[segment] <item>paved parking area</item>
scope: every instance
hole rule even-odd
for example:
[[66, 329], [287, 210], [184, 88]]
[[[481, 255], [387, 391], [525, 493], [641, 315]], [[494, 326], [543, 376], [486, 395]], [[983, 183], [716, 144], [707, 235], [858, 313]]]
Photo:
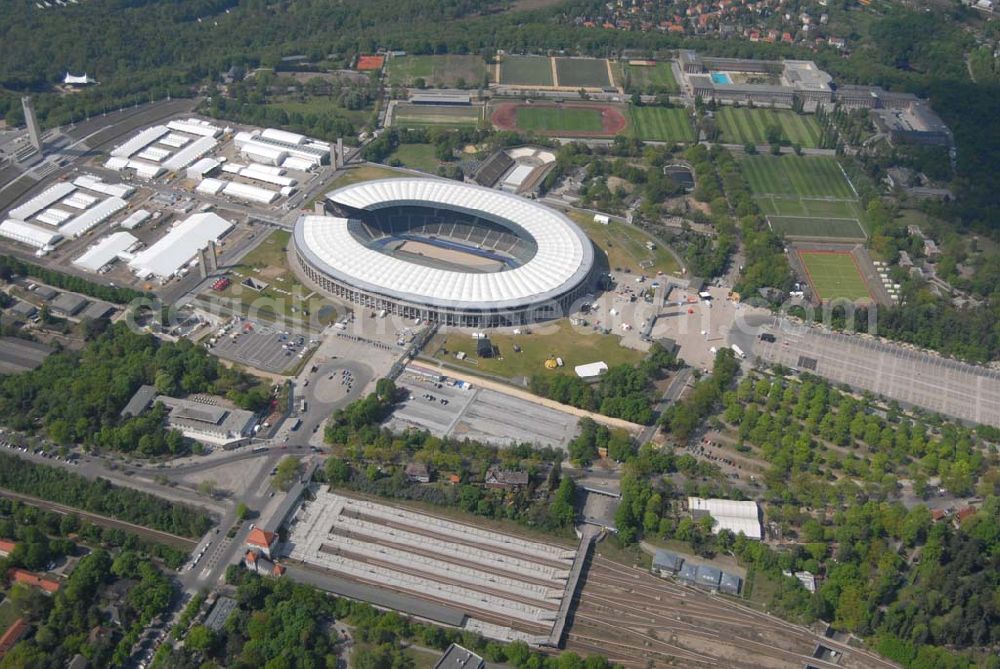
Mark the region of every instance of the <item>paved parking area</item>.
[[228, 335], [220, 337], [211, 350], [217, 356], [267, 372], [279, 374], [299, 363], [315, 341], [299, 335], [287, 335], [282, 331], [251, 321], [241, 321], [233, 326], [231, 333], [240, 332], [235, 340]]
[[427, 377], [405, 372], [396, 383], [410, 392], [410, 398], [400, 404], [386, 425], [393, 430], [403, 430], [413, 427], [425, 429], [438, 436], [460, 439], [466, 438], [503, 446], [524, 442], [566, 449], [568, 443], [577, 433], [577, 417], [560, 411], [536, 405], [522, 399], [487, 389], [474, 387], [466, 389], [453, 385], [453, 381], [436, 382]]
[[777, 332], [775, 344], [757, 342], [753, 352], [766, 361], [817, 374], [837, 383], [842, 383], [896, 400], [902, 403], [967, 421], [1000, 427], [1000, 372], [939, 357], [906, 347], [885, 343], [869, 337], [848, 336], [809, 329]]

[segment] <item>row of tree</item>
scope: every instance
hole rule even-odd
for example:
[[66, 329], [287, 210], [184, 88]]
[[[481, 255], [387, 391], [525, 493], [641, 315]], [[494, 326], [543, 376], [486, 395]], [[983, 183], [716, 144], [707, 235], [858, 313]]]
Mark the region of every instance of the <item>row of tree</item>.
[[186, 537], [200, 537], [211, 527], [212, 521], [206, 513], [181, 504], [166, 501], [153, 495], [128, 488], [117, 487], [100, 478], [92, 480], [63, 469], [31, 462], [6, 453], [0, 453], [0, 488], [27, 495], [158, 530]]

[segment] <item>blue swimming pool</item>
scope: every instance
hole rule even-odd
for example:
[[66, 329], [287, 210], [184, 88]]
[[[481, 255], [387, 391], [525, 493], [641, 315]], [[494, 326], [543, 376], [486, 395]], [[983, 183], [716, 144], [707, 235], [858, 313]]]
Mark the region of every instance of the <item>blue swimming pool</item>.
[[728, 85], [732, 84], [732, 80], [728, 74], [723, 72], [711, 72], [710, 75], [713, 83], [719, 85]]

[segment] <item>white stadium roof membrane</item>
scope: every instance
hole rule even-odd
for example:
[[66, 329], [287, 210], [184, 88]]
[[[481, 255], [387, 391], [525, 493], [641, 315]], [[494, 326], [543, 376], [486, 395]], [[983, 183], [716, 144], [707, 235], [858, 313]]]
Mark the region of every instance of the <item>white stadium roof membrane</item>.
[[374, 181], [351, 185], [327, 194], [329, 201], [351, 208], [369, 210], [408, 205], [446, 208], [509, 224], [531, 237], [537, 246], [536, 254], [524, 264], [511, 270], [494, 273], [463, 272], [425, 266], [387, 255], [364, 245], [348, 230], [348, 219], [309, 215], [301, 217], [295, 227], [295, 244], [317, 269], [355, 287], [413, 302], [446, 307], [513, 308], [557, 298], [578, 285], [590, 274], [594, 259], [592, 244], [582, 231], [563, 214], [519, 197], [486, 188], [437, 179], [406, 178]]

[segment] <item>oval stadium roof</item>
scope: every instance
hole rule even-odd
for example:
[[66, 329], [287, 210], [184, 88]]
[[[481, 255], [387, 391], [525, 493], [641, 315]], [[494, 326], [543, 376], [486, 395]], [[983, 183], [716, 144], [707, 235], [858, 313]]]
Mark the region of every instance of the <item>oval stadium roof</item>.
[[518, 307], [557, 298], [578, 285], [589, 275], [594, 261], [593, 245], [580, 228], [561, 213], [520, 197], [481, 187], [437, 179], [405, 178], [374, 181], [350, 185], [326, 195], [333, 203], [356, 209], [374, 210], [401, 205], [434, 206], [510, 222], [531, 236], [537, 245], [537, 252], [528, 262], [514, 269], [493, 273], [473, 273], [435, 268], [408, 262], [367, 247], [352, 235], [348, 228], [348, 219], [322, 216], [302, 216], [295, 226], [295, 244], [316, 268], [343, 282], [364, 290], [413, 302], [439, 306], [491, 309]]

